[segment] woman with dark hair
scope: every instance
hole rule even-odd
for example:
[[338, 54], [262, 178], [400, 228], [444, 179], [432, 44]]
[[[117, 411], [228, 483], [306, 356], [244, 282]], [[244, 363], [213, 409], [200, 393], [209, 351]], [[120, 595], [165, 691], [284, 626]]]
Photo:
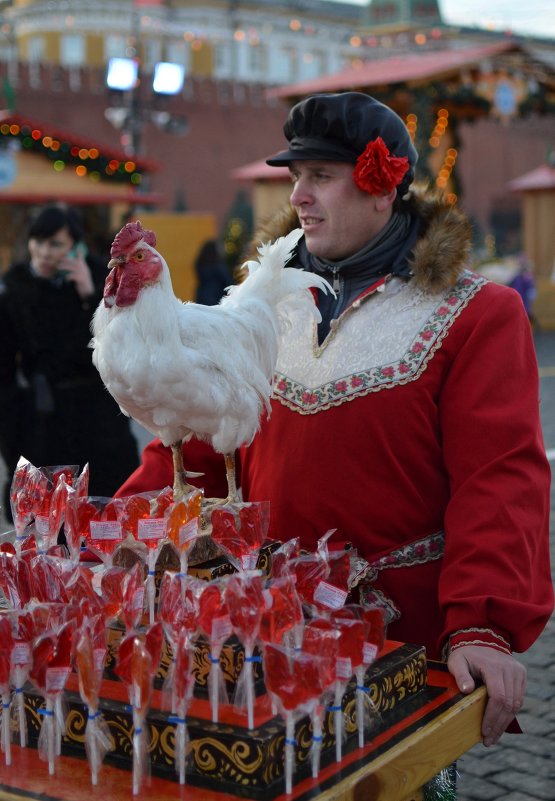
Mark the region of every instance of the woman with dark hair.
[[[110, 496], [138, 463], [137, 447], [128, 422], [105, 389], [93, 364], [89, 347], [91, 318], [102, 296], [107, 267], [99, 258], [87, 253], [81, 219], [74, 209], [49, 205], [30, 222], [28, 233], [29, 258], [10, 267], [0, 281], [0, 450], [8, 471], [8, 484], [20, 454], [38, 466], [61, 464], [90, 464], [90, 494]], [[8, 485], [4, 497], [5, 513], [10, 514]]]

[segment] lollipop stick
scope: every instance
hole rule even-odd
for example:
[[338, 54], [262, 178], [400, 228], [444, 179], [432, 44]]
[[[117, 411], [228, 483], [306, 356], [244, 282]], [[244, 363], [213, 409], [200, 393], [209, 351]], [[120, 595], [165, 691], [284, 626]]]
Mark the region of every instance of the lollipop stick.
[[5, 759], [6, 765], [11, 765], [11, 752], [10, 729], [10, 694], [8, 692], [2, 694], [2, 733], [1, 731], [2, 749], [5, 754]]
[[294, 720], [291, 712], [287, 710], [286, 715], [285, 755], [285, 776], [286, 794], [291, 794], [292, 790], [293, 773], [295, 756], [295, 741]]
[[322, 744], [322, 715], [318, 704], [312, 714], [312, 728], [313, 730], [311, 756], [312, 777], [317, 779], [320, 769], [320, 760]]
[[47, 752], [49, 771], [49, 775], [54, 775], [55, 769], [55, 751], [54, 728], [54, 715], [52, 699], [49, 697], [46, 698], [46, 711], [44, 724], [46, 725], [46, 732]]
[[178, 762], [179, 780], [180, 784], [185, 784], [185, 763], [186, 741], [186, 725], [183, 719], [177, 725], [177, 734]]
[[134, 708], [133, 713], [134, 732], [133, 735], [133, 777], [132, 781], [133, 789], [133, 795], [137, 795], [140, 790], [142, 779], [142, 746], [143, 740], [142, 717]]
[[26, 735], [27, 731], [25, 713], [24, 697], [22, 684], [23, 684], [22, 670], [18, 667], [15, 674], [16, 684], [17, 714], [18, 714], [19, 732], [20, 745], [22, 748], [26, 747]]
[[188, 566], [188, 561], [187, 552], [184, 547], [180, 553], [180, 572], [185, 575], [187, 574]]
[[88, 730], [86, 734], [88, 738], [89, 751], [90, 757], [91, 781], [93, 786], [97, 785], [98, 780], [99, 760], [97, 734], [97, 714], [95, 709], [89, 708], [87, 727]]
[[220, 669], [219, 658], [217, 658], [212, 654], [210, 654], [210, 669], [208, 678], [210, 703], [212, 712], [212, 722], [218, 722], [219, 718], [219, 673]]
[[155, 618], [155, 566], [157, 553], [157, 549], [148, 549], [148, 563], [147, 586], [147, 595], [149, 606], [149, 620], [150, 624], [154, 624]]
[[337, 763], [342, 760], [342, 735], [343, 713], [341, 704], [342, 698], [342, 688], [340, 682], [336, 681], [335, 684], [334, 715], [334, 726], [336, 742], [335, 744], [336, 758]]
[[246, 680], [246, 695], [247, 705], [248, 727], [249, 730], [254, 727], [254, 683], [252, 667], [252, 648], [245, 652], [245, 661], [243, 669], [246, 671], [245, 682]]
[[364, 708], [365, 694], [364, 679], [365, 669], [363, 664], [355, 669], [356, 681], [356, 720], [358, 731], [358, 743], [360, 749], [364, 746]]

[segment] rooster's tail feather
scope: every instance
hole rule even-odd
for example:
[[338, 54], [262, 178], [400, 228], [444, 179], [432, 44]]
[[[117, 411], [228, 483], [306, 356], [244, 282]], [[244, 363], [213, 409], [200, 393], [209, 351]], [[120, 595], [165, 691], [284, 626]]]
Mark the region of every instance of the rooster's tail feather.
[[254, 300], [265, 301], [276, 307], [279, 305], [280, 316], [287, 313], [288, 308], [297, 308], [302, 305], [319, 321], [320, 315], [308, 291], [314, 288], [334, 294], [332, 288], [326, 280], [314, 273], [307, 272], [301, 269], [285, 267], [303, 232], [300, 228], [294, 230], [287, 235], [279, 238], [274, 242], [261, 245], [258, 249], [259, 260], [246, 262], [249, 274], [246, 280], [241, 284], [231, 287], [228, 295], [221, 303], [233, 305], [237, 302], [242, 305], [250, 296]]

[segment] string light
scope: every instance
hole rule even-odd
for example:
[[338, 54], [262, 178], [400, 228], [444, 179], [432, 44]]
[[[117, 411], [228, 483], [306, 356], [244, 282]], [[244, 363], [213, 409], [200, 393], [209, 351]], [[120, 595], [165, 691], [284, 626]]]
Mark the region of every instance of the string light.
[[[135, 162], [126, 159], [120, 160], [103, 155], [99, 147], [83, 147], [70, 142], [57, 139], [43, 130], [24, 123], [20, 124], [4, 122], [0, 126], [0, 138], [12, 137], [18, 139], [24, 149], [43, 153], [52, 159], [52, 168], [57, 172], [62, 172], [66, 166], [72, 166], [78, 176], [83, 177], [87, 176], [93, 181], [97, 182], [103, 176], [119, 182], [129, 182], [135, 185], [140, 184], [142, 180], [142, 176]], [[88, 161], [88, 167], [82, 162]]]
[[406, 125], [412, 140], [415, 141], [417, 128], [418, 124], [418, 119], [416, 114], [411, 113], [406, 116]]
[[429, 140], [429, 144], [433, 149], [438, 147], [445, 132], [448, 126], [448, 119], [449, 113], [447, 109], [442, 108], [437, 111], [436, 123]]
[[[444, 189], [447, 185], [455, 165], [458, 154], [458, 151], [454, 148], [448, 148], [446, 152], [435, 182], [437, 187], [440, 189]], [[450, 202], [456, 202], [456, 196], [454, 193], [449, 193], [454, 196], [455, 200]]]

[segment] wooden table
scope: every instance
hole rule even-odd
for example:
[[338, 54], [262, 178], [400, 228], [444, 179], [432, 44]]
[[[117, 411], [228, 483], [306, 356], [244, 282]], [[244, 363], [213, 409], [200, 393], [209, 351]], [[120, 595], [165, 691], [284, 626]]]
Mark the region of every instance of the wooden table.
[[[459, 693], [447, 669], [432, 664], [428, 672], [428, 685], [435, 688], [437, 695], [398, 723], [379, 735], [362, 749], [357, 748], [346, 753], [342, 761], [323, 767], [317, 780], [305, 779], [295, 784], [291, 795], [279, 795], [277, 801], [419, 801], [423, 784], [481, 740], [480, 728], [487, 695], [483, 686], [467, 697]], [[132, 795], [130, 772], [108, 765], [103, 766], [97, 787], [92, 787], [87, 763], [82, 759], [66, 756], [58, 757], [55, 776], [49, 777], [46, 763], [39, 760], [37, 752], [33, 748], [21, 749], [14, 745], [12, 749], [12, 765], [8, 768], [0, 755], [0, 801], [20, 801], [25, 798], [46, 801], [127, 801], [134, 798], [143, 801], [238, 801], [238, 796], [152, 777], [137, 796]]]

